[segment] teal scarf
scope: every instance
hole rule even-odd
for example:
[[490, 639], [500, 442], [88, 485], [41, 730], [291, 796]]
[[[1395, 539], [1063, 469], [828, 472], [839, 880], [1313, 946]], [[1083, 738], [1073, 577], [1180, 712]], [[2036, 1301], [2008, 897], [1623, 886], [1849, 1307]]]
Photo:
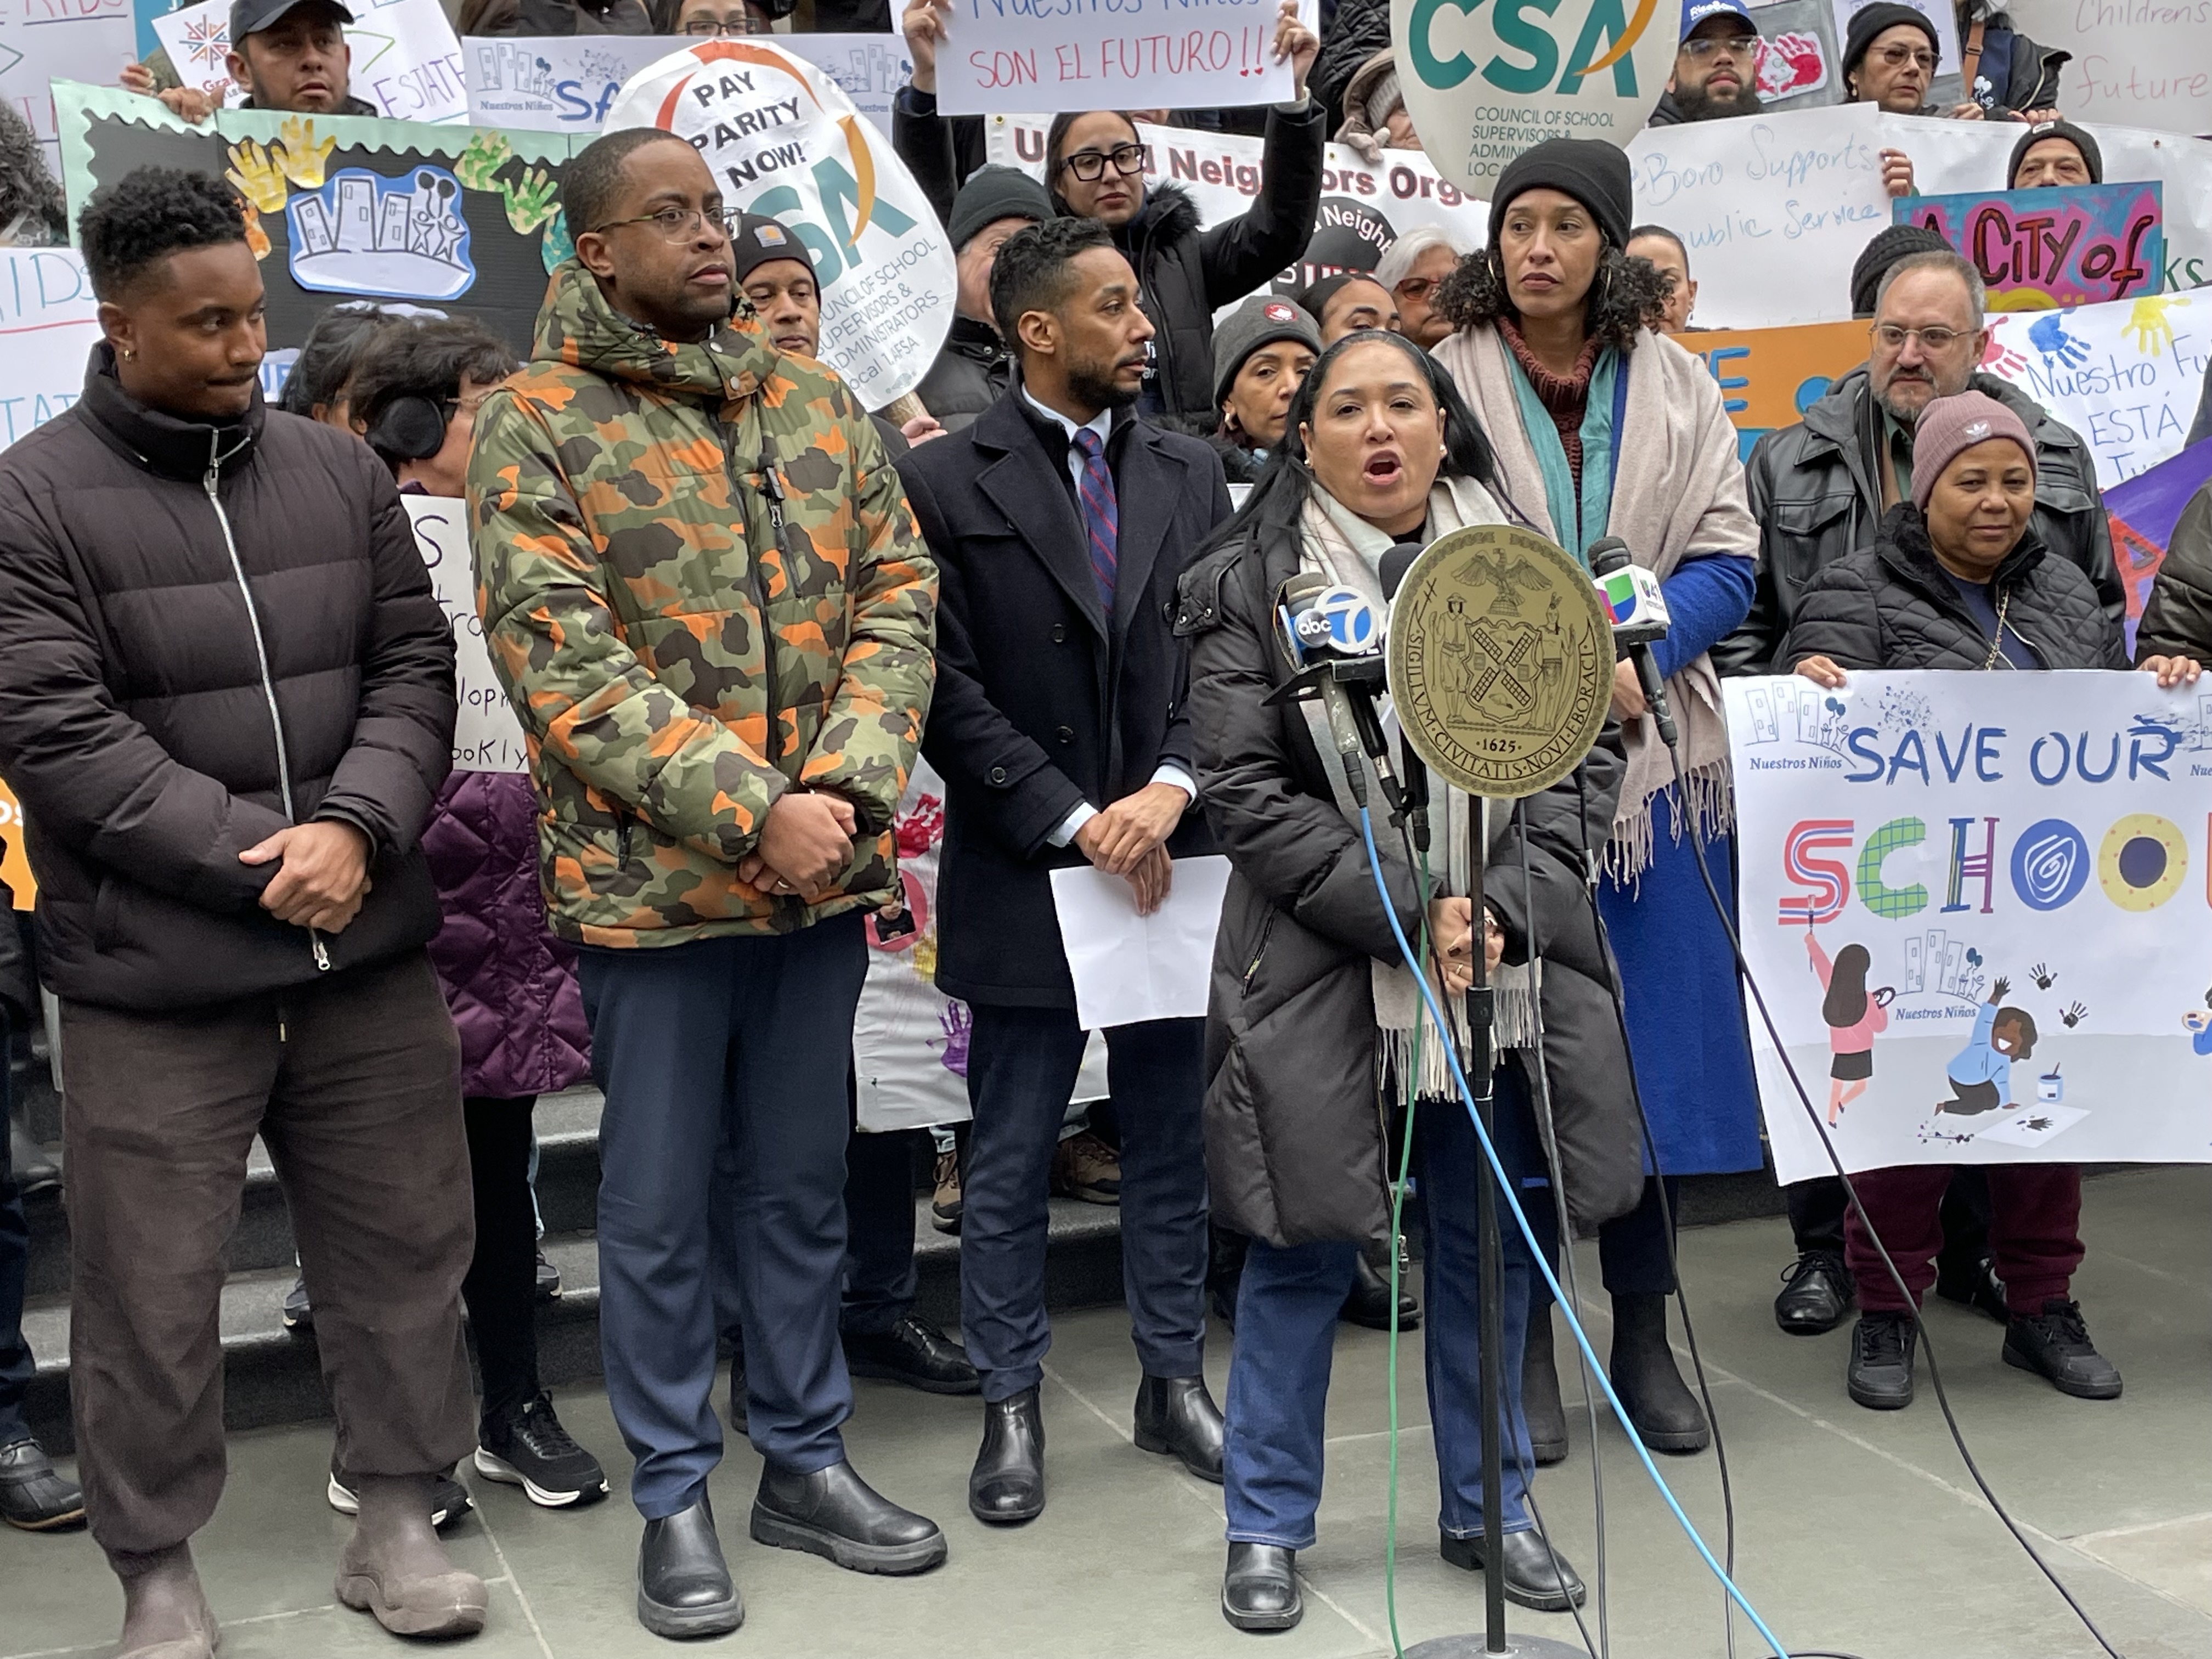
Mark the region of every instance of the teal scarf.
[[1586, 566], [1586, 549], [1607, 532], [1613, 474], [1613, 410], [1620, 353], [1610, 346], [1599, 352], [1593, 366], [1584, 412], [1579, 428], [1582, 447], [1581, 491], [1577, 501], [1573, 476], [1552, 413], [1543, 404], [1510, 345], [1503, 350], [1523, 426], [1541, 471], [1549, 515], [1559, 543]]

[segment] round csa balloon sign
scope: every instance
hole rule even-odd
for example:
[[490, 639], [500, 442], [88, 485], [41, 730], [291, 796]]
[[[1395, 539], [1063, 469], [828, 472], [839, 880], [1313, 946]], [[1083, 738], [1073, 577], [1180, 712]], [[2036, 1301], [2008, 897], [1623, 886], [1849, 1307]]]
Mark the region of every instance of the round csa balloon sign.
[[1507, 162], [1542, 140], [1556, 137], [1598, 138], [1625, 145], [1645, 123], [1663, 90], [1676, 52], [1680, 10], [1671, 0], [1391, 0], [1393, 40], [1403, 95], [1424, 149], [1444, 175], [1483, 197]]
[[631, 76], [608, 112], [605, 131], [654, 125], [686, 138], [699, 150], [721, 187], [726, 206], [781, 220], [807, 246], [822, 292], [821, 355], [871, 409], [879, 410], [917, 386], [932, 365], [950, 329], [957, 278], [952, 249], [928, 201], [882, 132], [859, 114], [842, 89], [811, 64], [757, 38], [709, 40], [683, 48]]

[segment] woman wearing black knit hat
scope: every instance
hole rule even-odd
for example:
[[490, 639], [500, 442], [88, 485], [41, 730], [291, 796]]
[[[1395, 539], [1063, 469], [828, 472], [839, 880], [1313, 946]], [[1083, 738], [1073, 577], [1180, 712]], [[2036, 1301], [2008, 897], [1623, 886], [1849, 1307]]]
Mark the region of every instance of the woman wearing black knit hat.
[[[1614, 1313], [1610, 1375], [1644, 1440], [1656, 1450], [1694, 1453], [1710, 1443], [1708, 1425], [1676, 1369], [1668, 1340], [1664, 1297], [1674, 1290], [1662, 1193], [1679, 1175], [1752, 1170], [1762, 1164], [1749, 1049], [1728, 944], [1711, 908], [1687, 836], [1698, 835], [1721, 891], [1732, 890], [1728, 748], [1716, 675], [1705, 653], [1747, 615], [1758, 539], [1735, 437], [1717, 384], [1698, 358], [1661, 333], [1668, 279], [1626, 253], [1633, 195], [1627, 158], [1604, 142], [1559, 139], [1539, 144], [1505, 167], [1493, 193], [1488, 248], [1463, 260], [1437, 300], [1457, 331], [1433, 349], [1490, 436], [1510, 507], [1579, 560], [1599, 538], [1617, 535], [1660, 580], [1674, 626], [1656, 653], [1681, 736], [1684, 791], [1631, 670], [1616, 678], [1613, 708], [1626, 730], [1627, 772], [1601, 860], [1599, 905], [1625, 980], [1628, 1039], [1658, 1165], [1613, 1195], [1567, 1193], [1579, 1218], [1601, 1222], [1601, 1254]], [[1616, 1134], [1631, 1148], [1639, 1143], [1633, 1096], [1595, 1086], [1571, 1039], [1553, 1043], [1548, 1092], [1562, 1139]], [[1532, 1317], [1522, 1397], [1540, 1462], [1565, 1456], [1566, 1431], [1552, 1362], [1548, 1310]], [[1547, 976], [1544, 998], [1547, 1024], [1559, 1015]]]

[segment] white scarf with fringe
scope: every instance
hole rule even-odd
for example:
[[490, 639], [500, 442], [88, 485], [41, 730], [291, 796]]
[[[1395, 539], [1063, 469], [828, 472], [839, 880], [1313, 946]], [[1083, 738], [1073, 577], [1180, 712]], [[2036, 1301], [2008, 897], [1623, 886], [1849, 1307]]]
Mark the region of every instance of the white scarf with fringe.
[[[1378, 1034], [1377, 1071], [1401, 1080], [1412, 1073], [1417, 1018], [1420, 1035], [1419, 1092], [1429, 1099], [1455, 1096], [1443, 1036], [1425, 1012], [1412, 970], [1403, 965], [1375, 961], [1370, 969]], [[1386, 613], [1378, 566], [1395, 538], [1352, 514], [1316, 483], [1302, 511], [1299, 567], [1362, 594], [1379, 617]], [[1444, 869], [1431, 886], [1432, 896], [1465, 895], [1472, 882], [1469, 835], [1475, 802], [1465, 793], [1431, 779], [1432, 844], [1444, 850]], [[1492, 978], [1497, 1051], [1534, 1047], [1538, 1029], [1540, 963], [1501, 967]], [[1463, 526], [1512, 522], [1482, 485], [1470, 478], [1440, 479], [1431, 493], [1425, 537], [1431, 539]], [[1304, 704], [1304, 714], [1340, 809], [1356, 825], [1358, 813], [1320, 699]], [[1486, 844], [1494, 850], [1510, 819], [1484, 801]], [[1439, 994], [1451, 1021], [1464, 1029], [1464, 997]], [[1378, 699], [1378, 708], [1395, 750], [1398, 730], [1386, 696]], [[1377, 806], [1376, 831], [1380, 852], [1389, 827], [1379, 813], [1382, 795], [1370, 779], [1370, 795]]]

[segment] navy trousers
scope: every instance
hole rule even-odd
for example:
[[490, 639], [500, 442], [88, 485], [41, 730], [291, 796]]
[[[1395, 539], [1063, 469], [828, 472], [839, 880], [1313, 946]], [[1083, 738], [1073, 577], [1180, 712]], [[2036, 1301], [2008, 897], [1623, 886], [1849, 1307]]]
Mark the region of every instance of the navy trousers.
[[[1005, 1400], [1038, 1384], [1050, 1337], [1044, 1300], [1049, 1169], [1087, 1039], [1072, 1010], [975, 1006], [967, 1079], [973, 1115], [962, 1214], [963, 1336], [988, 1401]], [[1207, 1204], [1201, 1115], [1203, 1019], [1149, 1022], [1108, 1030], [1109, 1084], [1121, 1136], [1121, 1228], [1125, 1290], [1135, 1347], [1146, 1376], [1194, 1376], [1201, 1371]]]
[[[861, 916], [851, 912], [787, 935], [715, 939], [655, 950], [581, 951], [580, 971], [605, 1102], [599, 1133], [602, 1176], [598, 1211], [603, 1357], [611, 1409], [635, 1461], [632, 1500], [647, 1520], [675, 1515], [697, 1501], [723, 1449], [713, 1401], [716, 1358], [714, 1229], [732, 1231], [736, 1303], [746, 1333], [750, 1438], [763, 1457], [780, 1468], [807, 1474], [843, 1461], [840, 1426], [851, 1413], [851, 1390], [836, 1331], [845, 1249], [844, 1194], [850, 1042], [866, 962]], [[717, 1154], [726, 1137], [733, 1156], [733, 1179], [717, 1180]]]
[[[1242, 1279], [1225, 1418], [1224, 1498], [1228, 1540], [1302, 1550], [1313, 1547], [1323, 1475], [1326, 1398], [1340, 1306], [1352, 1285], [1358, 1243], [1331, 1241], [1284, 1249], [1253, 1240]], [[1492, 1179], [1464, 1106], [1455, 1099], [1423, 1101], [1414, 1116], [1419, 1188], [1425, 1221], [1423, 1286], [1425, 1375], [1442, 1497], [1439, 1528], [1455, 1537], [1480, 1536], [1486, 1531], [1482, 1505], [1478, 1183]], [[1533, 1260], [1516, 1224], [1500, 1205], [1504, 1270], [1503, 1370], [1507, 1435], [1503, 1468], [1504, 1531], [1529, 1530], [1527, 1474], [1533, 1466], [1520, 1389]], [[1548, 1192], [1528, 1183], [1540, 1170], [1526, 1092], [1516, 1067], [1508, 1065], [1496, 1072], [1498, 1148], [1528, 1210], [1550, 1202]]]

